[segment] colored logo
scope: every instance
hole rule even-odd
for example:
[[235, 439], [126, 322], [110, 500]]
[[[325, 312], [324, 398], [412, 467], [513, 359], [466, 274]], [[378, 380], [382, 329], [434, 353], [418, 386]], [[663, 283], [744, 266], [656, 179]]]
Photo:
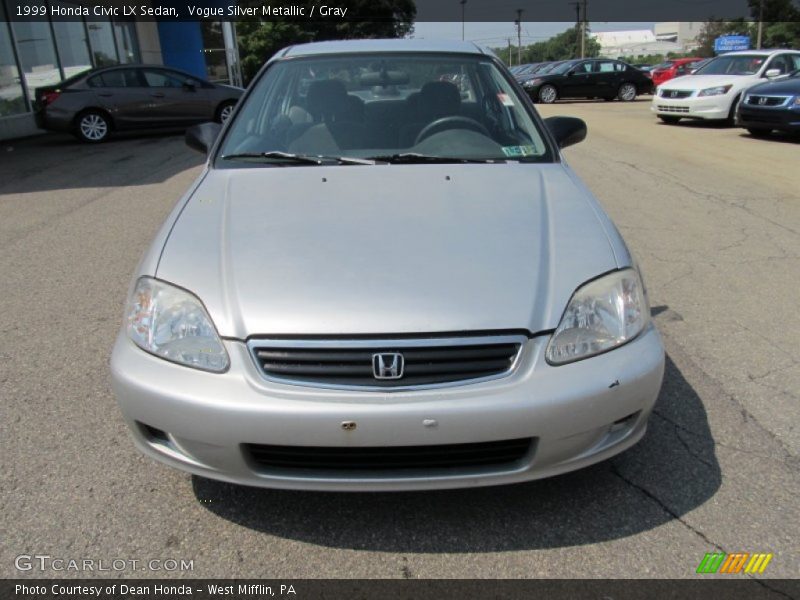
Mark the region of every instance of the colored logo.
[[700, 574], [710, 574], [717, 573], [726, 574], [745, 573], [760, 574], [764, 572], [767, 566], [773, 557], [773, 553], [752, 553], [740, 552], [728, 554], [721, 552], [717, 553], [706, 553], [704, 557], [697, 568], [696, 572]]

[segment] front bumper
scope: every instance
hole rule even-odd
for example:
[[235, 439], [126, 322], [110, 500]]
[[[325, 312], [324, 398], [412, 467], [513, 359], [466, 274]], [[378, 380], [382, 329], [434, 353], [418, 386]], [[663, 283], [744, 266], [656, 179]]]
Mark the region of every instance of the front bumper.
[[685, 118], [716, 120], [723, 120], [728, 118], [734, 99], [734, 95], [730, 93], [718, 96], [697, 97], [695, 92], [693, 96], [685, 98], [671, 98], [654, 95], [650, 110], [658, 116], [671, 116]]
[[789, 132], [800, 132], [800, 108], [777, 107], [773, 108], [767, 107], [762, 108], [749, 105], [741, 104], [737, 112], [737, 124], [743, 127], [747, 128], [771, 130], [779, 130]]
[[[140, 351], [122, 332], [117, 339], [111, 360], [112, 386], [138, 449], [168, 465], [203, 476], [240, 484], [266, 487], [342, 491], [435, 489], [506, 484], [546, 477], [578, 469], [608, 458], [635, 444], [645, 433], [648, 418], [660, 390], [664, 368], [664, 351], [658, 331], [651, 325], [637, 339], [613, 351], [575, 363], [552, 368], [543, 358], [549, 336], [540, 336], [526, 342], [514, 373], [503, 379], [469, 385], [402, 392], [357, 392], [286, 385], [264, 380], [243, 342], [225, 341], [232, 367], [224, 374], [214, 374], [176, 365]], [[273, 471], [254, 465], [243, 444], [338, 447], [423, 446], [484, 442], [534, 437], [532, 449], [521, 459], [501, 466], [463, 467], [446, 469], [343, 471], [318, 470]], [[165, 432], [166, 437], [151, 436], [142, 424]], [[345, 421], [358, 423], [355, 429], [342, 429]]]

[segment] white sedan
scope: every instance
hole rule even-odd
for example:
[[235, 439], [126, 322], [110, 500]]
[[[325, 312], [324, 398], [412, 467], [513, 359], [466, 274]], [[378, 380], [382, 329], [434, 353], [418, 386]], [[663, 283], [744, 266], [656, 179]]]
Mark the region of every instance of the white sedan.
[[659, 86], [653, 98], [651, 109], [665, 123], [676, 123], [682, 118], [713, 120], [727, 120], [732, 122], [738, 102], [744, 90], [769, 78], [780, 77], [800, 68], [800, 51], [784, 50], [753, 50], [728, 53], [714, 58], [693, 74], [673, 79]]

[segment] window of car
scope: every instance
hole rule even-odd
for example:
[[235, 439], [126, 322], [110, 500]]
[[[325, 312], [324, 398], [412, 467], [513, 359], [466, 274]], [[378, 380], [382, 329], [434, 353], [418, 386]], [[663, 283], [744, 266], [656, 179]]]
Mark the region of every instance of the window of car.
[[600, 73], [622, 72], [627, 68], [624, 64], [617, 61], [596, 61], [595, 66], [595, 72]]
[[792, 61], [790, 55], [781, 54], [781, 55], [774, 56], [768, 65], [766, 70], [776, 69], [779, 70], [782, 75], [790, 72], [794, 70]]
[[114, 69], [114, 70], [103, 72], [90, 77], [86, 80], [89, 87], [98, 88], [102, 87], [107, 88], [141, 87], [136, 72], [132, 69]]
[[142, 71], [146, 82], [149, 87], [158, 88], [181, 88], [186, 84], [197, 85], [193, 79], [179, 73], [157, 69], [143, 69]]
[[529, 108], [527, 98], [520, 96], [494, 60], [488, 56], [435, 53], [365, 53], [339, 56], [315, 56], [276, 61], [257, 80], [222, 142], [216, 165], [223, 167], [242, 167], [241, 155], [280, 152], [306, 156], [341, 157], [368, 159], [411, 153], [432, 157], [495, 161], [550, 161], [552, 155], [538, 124]]
[[790, 54], [786, 55], [792, 66], [791, 70], [794, 71], [800, 69], [800, 54]]
[[593, 61], [585, 61], [577, 64], [572, 67], [571, 71], [577, 74], [582, 74], [591, 73], [593, 69]]
[[696, 73], [698, 75], [753, 75], [759, 72], [767, 57], [763, 55], [750, 54], [746, 55], [724, 55], [716, 57], [700, 68]]

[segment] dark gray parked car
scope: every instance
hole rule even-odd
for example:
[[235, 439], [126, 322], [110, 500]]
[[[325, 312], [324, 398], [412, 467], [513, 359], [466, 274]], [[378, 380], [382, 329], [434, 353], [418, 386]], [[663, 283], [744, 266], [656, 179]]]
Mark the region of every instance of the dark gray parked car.
[[112, 131], [164, 127], [179, 127], [210, 121], [222, 122], [226, 120], [244, 90], [236, 87], [210, 83], [178, 70], [155, 65], [124, 65], [90, 70], [54, 85], [36, 89], [37, 123], [43, 129], [73, 133], [82, 141], [94, 143], [105, 141]]

